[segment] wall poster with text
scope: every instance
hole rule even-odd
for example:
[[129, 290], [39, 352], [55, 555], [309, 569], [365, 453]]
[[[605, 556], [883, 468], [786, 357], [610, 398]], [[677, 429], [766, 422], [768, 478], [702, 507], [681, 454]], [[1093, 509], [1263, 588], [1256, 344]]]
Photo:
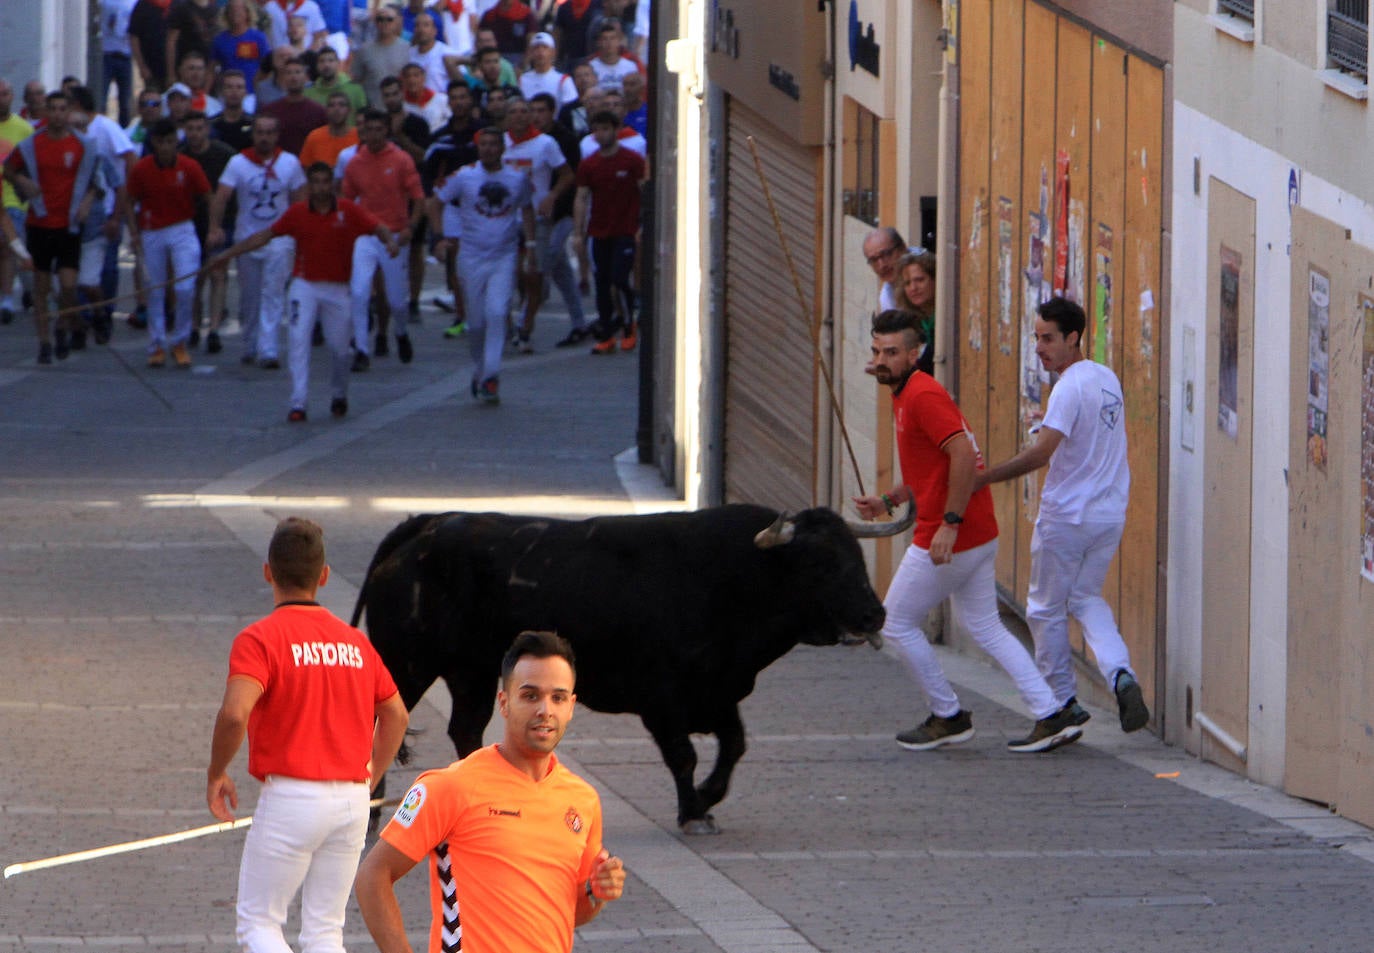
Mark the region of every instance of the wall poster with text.
[[1220, 249], [1218, 375], [1218, 428], [1234, 441], [1238, 436], [1239, 412], [1239, 290], [1243, 259], [1239, 252], [1222, 245]]
[[1359, 316], [1362, 323], [1361, 450], [1361, 572], [1366, 579], [1374, 582], [1374, 301], [1362, 295], [1360, 299]]
[[1330, 295], [1330, 277], [1309, 264], [1308, 299], [1308, 347], [1306, 415], [1307, 419], [1306, 443], [1308, 460], [1325, 474], [1327, 466], [1328, 452], [1327, 426], [1328, 422]]

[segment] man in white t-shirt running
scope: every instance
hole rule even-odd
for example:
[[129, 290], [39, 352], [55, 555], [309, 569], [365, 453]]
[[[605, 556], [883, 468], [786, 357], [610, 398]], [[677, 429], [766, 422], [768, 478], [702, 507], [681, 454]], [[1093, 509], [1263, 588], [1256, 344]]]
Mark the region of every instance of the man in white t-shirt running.
[[574, 189], [574, 174], [556, 140], [533, 125], [531, 104], [517, 98], [508, 105], [503, 165], [527, 175], [530, 180], [536, 220], [536, 250], [534, 267], [523, 271], [521, 279], [526, 305], [522, 322], [517, 329], [515, 343], [520, 353], [533, 353], [531, 338], [536, 315], [546, 296], [544, 272], [553, 270], [557, 263], [556, 256], [561, 255], [566, 263], [566, 242], [571, 232], [571, 219], [555, 231], [554, 208], [559, 199]]
[[1059, 375], [1032, 443], [1010, 459], [975, 475], [975, 488], [1015, 478], [1048, 465], [1031, 544], [1032, 564], [1026, 615], [1036, 647], [1036, 662], [1059, 703], [1073, 709], [1076, 725], [1086, 722], [1090, 715], [1078, 705], [1068, 632], [1068, 615], [1079, 619], [1100, 671], [1116, 694], [1122, 731], [1133, 732], [1146, 726], [1150, 715], [1112, 611], [1100, 593], [1124, 530], [1130, 480], [1121, 382], [1110, 368], [1085, 358], [1080, 347], [1087, 319], [1081, 306], [1061, 297], [1039, 304], [1035, 326], [1036, 353], [1046, 369]]
[[[211, 205], [207, 246], [214, 249], [224, 244], [223, 217], [230, 197], [238, 196], [234, 240], [238, 242], [274, 224], [292, 203], [305, 196], [306, 180], [297, 157], [277, 147], [280, 124], [276, 116], [258, 115], [252, 123], [253, 146], [230, 159], [220, 178]], [[278, 339], [286, 301], [286, 288], [294, 260], [295, 244], [293, 238], [282, 236], [273, 239], [267, 246], [240, 257], [237, 263], [242, 333], [242, 362], [274, 370], [280, 367]]]

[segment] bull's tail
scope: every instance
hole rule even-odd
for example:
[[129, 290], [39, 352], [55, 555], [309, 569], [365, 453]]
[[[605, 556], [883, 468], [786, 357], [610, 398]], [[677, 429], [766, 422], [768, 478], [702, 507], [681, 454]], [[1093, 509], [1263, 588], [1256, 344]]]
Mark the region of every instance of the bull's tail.
[[403, 545], [418, 537], [436, 516], [442, 514], [422, 514], [408, 518], [388, 532], [378, 547], [369, 565], [358, 595], [350, 622], [352, 626], [357, 627], [362, 617], [366, 605], [369, 586], [377, 567]]

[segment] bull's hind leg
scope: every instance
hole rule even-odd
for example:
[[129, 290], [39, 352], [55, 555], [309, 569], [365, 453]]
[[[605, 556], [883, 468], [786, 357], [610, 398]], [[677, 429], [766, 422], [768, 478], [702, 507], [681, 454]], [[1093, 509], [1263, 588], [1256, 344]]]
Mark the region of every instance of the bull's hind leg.
[[678, 824], [685, 834], [713, 834], [719, 831], [696, 790], [694, 783], [697, 755], [686, 730], [674, 720], [641, 715], [642, 721], [653, 737], [659, 748], [663, 759], [674, 779], [678, 800]]
[[465, 757], [482, 746], [484, 730], [491, 718], [495, 696], [496, 678], [494, 674], [487, 677], [475, 677], [471, 671], [449, 673], [443, 676], [452, 697], [452, 705], [448, 729], [448, 734], [459, 757]]
[[716, 762], [710, 774], [696, 790], [703, 808], [708, 809], [721, 801], [727, 793], [734, 767], [746, 751], [745, 731], [737, 707], [732, 705], [729, 709], [720, 713], [712, 732], [716, 736], [719, 748]]

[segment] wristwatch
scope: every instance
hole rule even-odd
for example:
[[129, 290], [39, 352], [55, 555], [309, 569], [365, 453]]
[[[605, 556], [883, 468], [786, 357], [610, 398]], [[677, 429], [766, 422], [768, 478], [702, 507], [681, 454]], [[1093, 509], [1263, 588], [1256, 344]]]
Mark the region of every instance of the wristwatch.
[[943, 518], [943, 522], [947, 525], [953, 526], [961, 524], [965, 521], [962, 516], [952, 511], [944, 513]]

